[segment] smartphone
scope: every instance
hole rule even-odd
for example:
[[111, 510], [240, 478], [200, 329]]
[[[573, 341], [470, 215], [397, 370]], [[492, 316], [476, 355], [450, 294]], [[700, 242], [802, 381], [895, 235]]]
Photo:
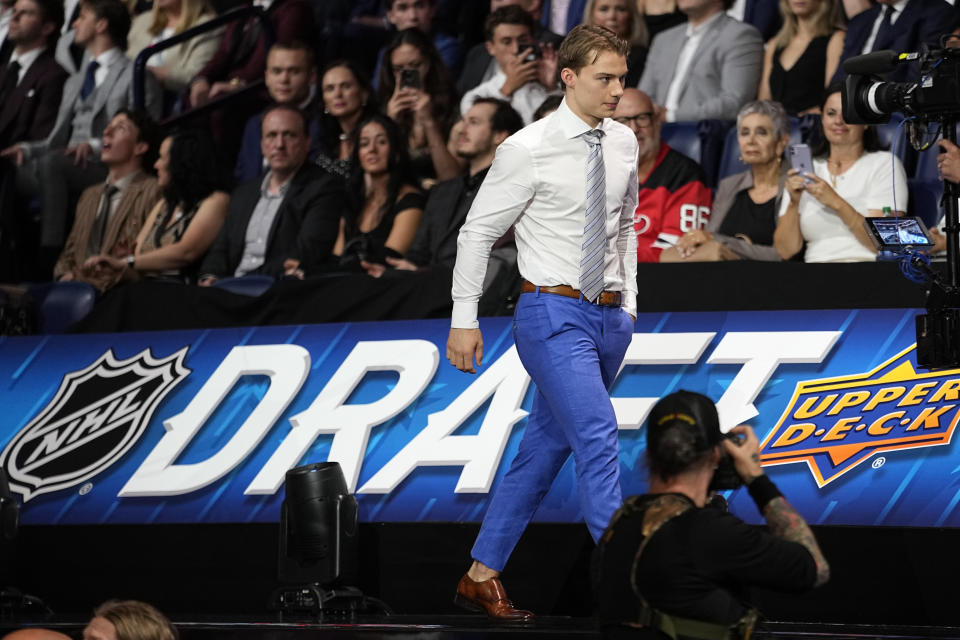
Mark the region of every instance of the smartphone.
[[923, 249], [931, 249], [935, 244], [922, 220], [914, 216], [902, 216], [900, 217], [871, 217], [865, 218], [864, 223], [870, 237], [878, 251], [901, 251], [907, 247]]
[[[795, 144], [790, 146], [789, 150], [791, 167], [796, 170], [802, 175], [810, 174], [814, 174], [811, 152], [808, 144]], [[805, 185], [812, 181], [810, 178], [805, 178]]]
[[537, 42], [518, 42], [517, 46], [516, 55], [519, 57], [525, 51], [528, 49], [533, 49], [523, 60], [525, 62], [531, 62], [542, 58], [542, 50], [540, 44]]
[[421, 89], [421, 79], [419, 71], [415, 69], [403, 69], [400, 73], [400, 88], [408, 88]]

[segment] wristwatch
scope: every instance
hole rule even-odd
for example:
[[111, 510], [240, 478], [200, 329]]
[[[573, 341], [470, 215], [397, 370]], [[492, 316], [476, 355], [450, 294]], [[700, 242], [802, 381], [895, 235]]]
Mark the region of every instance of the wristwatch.
[[135, 255], [131, 254], [125, 257], [126, 266], [132, 269], [136, 268], [135, 267]]

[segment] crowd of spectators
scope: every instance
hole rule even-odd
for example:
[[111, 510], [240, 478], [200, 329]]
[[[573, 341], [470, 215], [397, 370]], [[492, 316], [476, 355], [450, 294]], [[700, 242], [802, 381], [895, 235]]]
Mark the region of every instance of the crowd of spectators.
[[[233, 8], [226, 1], [4, 0], [0, 4], [0, 254], [0, 281], [84, 280], [101, 290], [149, 277], [200, 285], [252, 273], [290, 279], [360, 271], [379, 277], [392, 270], [450, 268], [455, 235], [498, 144], [520, 126], [550, 115], [562, 98], [556, 49], [568, 30], [581, 21], [605, 27], [629, 41], [628, 71], [616, 119], [634, 132], [639, 145], [640, 202], [635, 217], [640, 261], [766, 260], [853, 261], [877, 258], [861, 228], [861, 217], [907, 210], [907, 169], [880, 146], [874, 128], [844, 123], [836, 85], [845, 58], [884, 48], [907, 52], [952, 31], [960, 22], [960, 7], [941, 0], [252, 0], [262, 12], [209, 29], [169, 48], [148, 51], [141, 92], [135, 91], [134, 59], [142, 52]], [[705, 120], [733, 125], [743, 171], [717, 182], [708, 167], [670, 147], [668, 131], [680, 124]], [[799, 116], [811, 127], [815, 174], [790, 176], [786, 151]], [[917, 71], [903, 64], [887, 77], [900, 80]]]

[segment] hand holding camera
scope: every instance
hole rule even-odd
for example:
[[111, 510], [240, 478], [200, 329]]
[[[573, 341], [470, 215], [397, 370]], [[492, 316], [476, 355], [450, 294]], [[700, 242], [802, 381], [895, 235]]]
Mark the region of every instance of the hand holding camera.
[[517, 47], [517, 54], [509, 60], [505, 69], [503, 69], [506, 79], [500, 90], [503, 95], [510, 97], [519, 89], [528, 83], [538, 81], [540, 77], [543, 51], [538, 43], [520, 42]]
[[392, 120], [397, 120], [401, 113], [415, 111], [418, 102], [424, 94], [422, 90], [422, 79], [419, 71], [415, 69], [401, 69], [396, 77], [397, 81], [393, 94], [387, 104], [386, 113]]
[[747, 425], [740, 425], [730, 430], [727, 436], [733, 435], [722, 440], [722, 446], [733, 462], [735, 470], [745, 483], [749, 483], [754, 478], [764, 474], [759, 457], [759, 442], [752, 428]]

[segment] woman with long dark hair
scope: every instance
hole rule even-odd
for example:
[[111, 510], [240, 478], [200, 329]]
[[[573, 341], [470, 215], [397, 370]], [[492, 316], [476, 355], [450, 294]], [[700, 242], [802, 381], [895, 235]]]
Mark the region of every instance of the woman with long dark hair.
[[341, 231], [332, 253], [340, 257], [340, 267], [346, 269], [364, 268], [363, 263], [383, 264], [387, 256], [398, 258], [403, 257], [413, 240], [423, 212], [425, 198], [417, 187], [403, 136], [398, 126], [388, 117], [377, 113], [360, 124], [356, 131], [357, 138], [352, 162], [356, 168], [348, 184], [347, 195], [347, 210], [341, 220]]
[[368, 118], [377, 112], [377, 104], [371, 84], [365, 73], [355, 61], [342, 59], [329, 63], [321, 74], [321, 95], [323, 103], [323, 111], [319, 118], [320, 129], [322, 138], [316, 162], [329, 172], [347, 178], [351, 170], [350, 159], [353, 155], [354, 131], [359, 122]]
[[875, 260], [876, 250], [863, 224], [864, 217], [882, 216], [884, 206], [900, 213], [906, 210], [908, 197], [906, 175], [900, 160], [882, 151], [874, 127], [846, 123], [842, 115], [840, 86], [830, 87], [822, 107], [823, 138], [812, 149], [814, 174], [801, 175], [791, 168], [785, 187], [790, 197], [783, 199], [773, 244], [783, 259], [790, 259], [806, 247], [804, 258], [805, 262], [850, 262]]
[[435, 177], [439, 180], [449, 179], [458, 175], [463, 168], [447, 149], [448, 135], [451, 127], [458, 118], [458, 103], [452, 79], [435, 47], [427, 35], [417, 29], [406, 29], [398, 33], [385, 51], [378, 81], [380, 102], [384, 113], [397, 123], [406, 139], [417, 178]]
[[225, 220], [229, 199], [210, 136], [201, 130], [184, 130], [163, 139], [155, 166], [163, 196], [148, 216], [131, 254], [122, 259], [103, 255], [89, 258], [86, 266], [110, 270], [118, 281], [133, 281], [145, 277], [193, 283], [199, 263], [214, 241]]

